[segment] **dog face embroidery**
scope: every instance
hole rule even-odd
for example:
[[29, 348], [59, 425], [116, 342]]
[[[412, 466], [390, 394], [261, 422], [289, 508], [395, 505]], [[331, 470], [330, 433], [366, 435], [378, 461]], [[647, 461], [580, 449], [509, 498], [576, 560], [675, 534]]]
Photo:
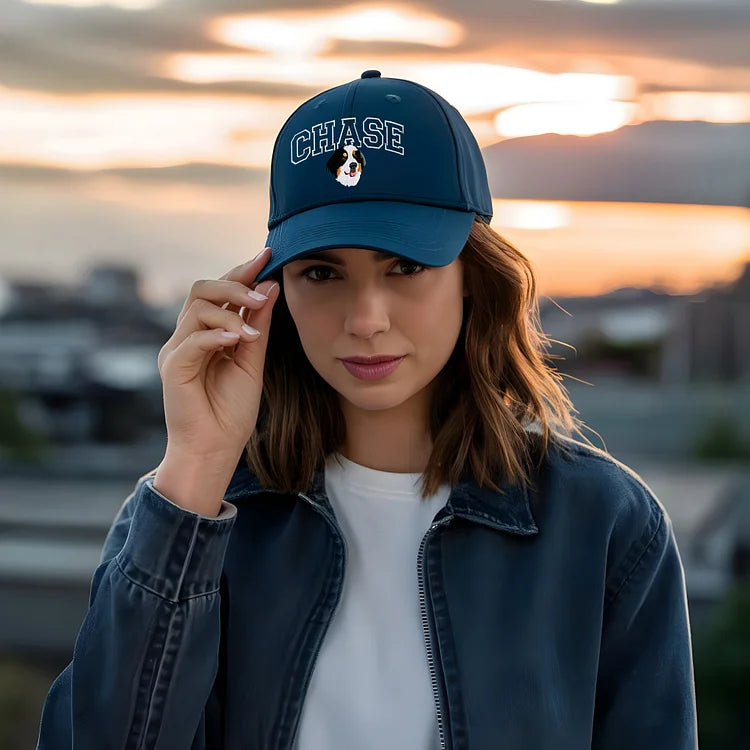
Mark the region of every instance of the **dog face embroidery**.
[[[356, 186], [360, 180], [366, 161], [362, 146], [374, 152], [380, 150], [403, 157], [406, 153], [402, 140], [405, 128], [402, 123], [391, 120], [373, 116], [366, 117], [358, 124], [356, 116], [342, 118], [338, 122], [332, 119], [316, 123], [293, 134], [289, 142], [291, 164], [298, 165], [310, 158], [331, 154], [326, 163], [327, 170], [339, 184], [348, 187]], [[364, 135], [360, 138], [360, 128]]]
[[354, 186], [358, 183], [366, 162], [364, 155], [358, 147], [348, 142], [347, 144], [336, 149], [328, 160], [326, 166], [329, 171], [339, 183], [347, 187]]

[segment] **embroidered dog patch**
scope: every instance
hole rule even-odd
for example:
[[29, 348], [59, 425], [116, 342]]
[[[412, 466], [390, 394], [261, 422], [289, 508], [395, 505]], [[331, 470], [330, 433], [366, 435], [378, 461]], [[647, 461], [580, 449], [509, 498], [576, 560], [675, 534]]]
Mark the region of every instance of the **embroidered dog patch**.
[[335, 177], [336, 181], [346, 186], [353, 186], [358, 183], [364, 167], [366, 163], [365, 157], [359, 148], [352, 143], [347, 143], [346, 145], [339, 147], [327, 161], [326, 166], [330, 173]]
[[359, 134], [356, 117], [346, 117], [338, 121], [333, 120], [317, 123], [294, 134], [291, 139], [290, 146], [291, 163], [296, 165], [312, 157], [330, 153], [325, 167], [338, 183], [348, 187], [357, 185], [363, 173], [363, 168], [367, 164], [363, 149], [383, 149], [392, 153], [403, 156], [405, 152], [401, 139], [405, 127], [400, 123], [375, 117], [366, 117], [361, 123], [363, 138]]

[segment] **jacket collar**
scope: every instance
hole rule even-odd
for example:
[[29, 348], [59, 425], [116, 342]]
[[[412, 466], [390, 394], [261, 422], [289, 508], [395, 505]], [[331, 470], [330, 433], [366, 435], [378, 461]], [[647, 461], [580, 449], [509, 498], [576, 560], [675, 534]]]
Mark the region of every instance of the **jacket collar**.
[[[522, 483], [497, 482], [500, 492], [488, 487], [479, 487], [473, 479], [468, 477], [452, 488], [447, 502], [435, 517], [436, 521], [447, 516], [455, 516], [499, 530], [519, 535], [533, 535], [539, 532], [531, 507], [528, 487]], [[242, 498], [268, 491], [261, 484], [257, 476], [250, 471], [243, 454], [223, 499], [235, 503]], [[325, 488], [324, 469], [320, 468], [315, 473], [310, 490], [304, 493], [314, 504], [329, 514], [333, 512]]]

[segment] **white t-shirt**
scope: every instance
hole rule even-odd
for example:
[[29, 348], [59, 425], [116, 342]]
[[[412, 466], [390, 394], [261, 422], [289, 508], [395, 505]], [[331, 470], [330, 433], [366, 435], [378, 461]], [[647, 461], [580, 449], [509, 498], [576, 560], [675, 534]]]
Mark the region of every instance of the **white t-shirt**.
[[443, 484], [437, 493], [424, 501], [419, 494], [420, 473], [389, 473], [359, 465], [337, 453], [329, 457], [325, 467], [325, 488], [347, 543], [348, 555], [341, 599], [319, 652], [303, 707], [295, 750], [330, 750], [334, 748], [436, 750], [439, 746], [437, 720], [420, 611], [417, 560], [420, 542], [436, 513], [447, 501], [451, 486]]

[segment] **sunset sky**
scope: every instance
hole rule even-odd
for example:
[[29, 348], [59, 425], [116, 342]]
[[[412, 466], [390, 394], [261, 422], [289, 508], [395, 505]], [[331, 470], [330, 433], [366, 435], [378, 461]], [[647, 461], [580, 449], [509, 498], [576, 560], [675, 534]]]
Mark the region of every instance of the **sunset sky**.
[[[385, 76], [415, 80], [438, 92], [461, 111], [485, 152], [494, 201], [493, 227], [525, 252], [535, 266], [543, 295], [591, 294], [626, 285], [657, 285], [667, 291], [686, 292], [735, 277], [750, 258], [750, 154], [750, 138], [750, 2], [743, 0], [475, 0], [423, 3], [253, 2], [230, 0], [4, 0], [0, 28], [0, 277], [75, 283], [98, 261], [133, 263], [142, 272], [145, 297], [167, 302], [200, 277], [216, 277], [260, 251], [267, 233], [269, 164], [275, 135], [296, 106], [316, 93], [359, 77], [369, 67]], [[502, 187], [505, 163], [537, 149], [535, 136], [563, 155], [570, 141], [582, 143], [581, 169], [549, 198], [533, 182]], [[676, 148], [633, 152], [644, 166], [626, 179], [601, 156], [596, 136], [609, 133], [616, 148], [627, 133], [645, 144], [653, 122], [672, 123], [658, 135]], [[545, 185], [553, 182], [539, 166], [535, 175]]]

